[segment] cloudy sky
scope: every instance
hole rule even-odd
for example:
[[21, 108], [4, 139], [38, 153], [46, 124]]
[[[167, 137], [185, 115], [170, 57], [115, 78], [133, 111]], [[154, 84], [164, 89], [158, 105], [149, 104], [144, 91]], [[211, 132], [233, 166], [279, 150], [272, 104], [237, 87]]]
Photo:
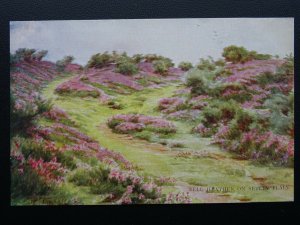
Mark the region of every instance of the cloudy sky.
[[52, 21], [14, 21], [10, 22], [10, 50], [12, 54], [17, 48], [26, 48], [45, 49], [49, 51], [46, 59], [53, 61], [60, 59], [66, 55], [74, 55], [76, 63], [86, 64], [91, 55], [100, 52], [117, 50], [121, 52], [125, 51], [130, 55], [137, 53], [147, 54], [148, 53], [154, 53], [163, 55], [172, 58], [175, 63], [185, 60], [197, 63], [200, 57], [204, 57], [211, 56], [215, 58], [221, 57], [222, 49], [227, 46], [232, 44], [246, 47], [247, 49], [269, 54], [283, 56], [289, 53], [293, 53], [294, 45], [294, 18], [242, 18], [228, 19], [221, 18], [217, 19], [146, 19], [114, 20], [84, 20]]

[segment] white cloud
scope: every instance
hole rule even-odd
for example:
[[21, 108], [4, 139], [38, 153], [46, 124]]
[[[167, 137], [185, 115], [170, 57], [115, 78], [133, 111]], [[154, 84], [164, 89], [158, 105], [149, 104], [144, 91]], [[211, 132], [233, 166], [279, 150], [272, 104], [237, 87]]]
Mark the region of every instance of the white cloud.
[[85, 64], [92, 54], [105, 51], [125, 51], [129, 54], [142, 53], [155, 53], [164, 55], [173, 59], [176, 63], [183, 60], [188, 60], [196, 63], [200, 57], [205, 57], [210, 55], [216, 58], [221, 57], [222, 49], [226, 46], [232, 44], [244, 46], [249, 49], [264, 53], [275, 54], [282, 56], [293, 51], [294, 47], [294, 20], [290, 18], [243, 18], [227, 19], [222, 18], [218, 19], [146, 19], [122, 20], [50, 21], [27, 21], [11, 22], [10, 41], [10, 47], [12, 52], [21, 47], [41, 49], [45, 49], [49, 51], [47, 58], [50, 60], [55, 61], [61, 58], [65, 55], [73, 55], [78, 63]]

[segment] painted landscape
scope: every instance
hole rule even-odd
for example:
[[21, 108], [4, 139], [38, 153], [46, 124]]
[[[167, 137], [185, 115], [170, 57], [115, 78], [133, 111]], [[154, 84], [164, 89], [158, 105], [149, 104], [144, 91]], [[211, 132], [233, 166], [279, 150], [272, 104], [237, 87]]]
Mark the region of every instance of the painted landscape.
[[10, 107], [11, 133], [11, 205], [87, 205], [110, 204], [167, 204], [190, 203], [229, 203], [293, 201], [294, 191], [294, 56], [288, 53], [283, 57], [255, 51], [239, 45], [229, 45], [224, 47], [218, 58], [200, 58], [196, 64], [186, 61], [174, 63], [172, 59], [158, 54], [131, 54], [115, 51], [104, 51], [92, 55], [84, 66], [74, 62], [75, 56], [67, 55], [54, 62], [45, 59], [49, 51], [21, 47], [10, 55], [11, 103]]

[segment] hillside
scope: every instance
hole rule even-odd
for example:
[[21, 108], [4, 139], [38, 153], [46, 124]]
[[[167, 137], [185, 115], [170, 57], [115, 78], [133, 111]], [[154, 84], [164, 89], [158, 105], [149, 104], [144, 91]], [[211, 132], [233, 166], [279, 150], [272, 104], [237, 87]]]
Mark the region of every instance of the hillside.
[[[93, 55], [85, 67], [72, 63], [75, 58], [68, 56], [54, 63], [35, 58], [34, 52], [24, 49], [13, 55], [11, 66], [11, 144], [12, 205], [53, 204], [115, 204], [174, 203], [291, 201], [293, 197], [294, 133], [294, 68], [292, 56], [280, 59], [266, 55], [250, 53], [246, 56], [235, 58], [224, 49], [223, 56], [225, 60], [202, 59], [194, 66], [187, 62], [182, 63], [177, 68], [169, 58], [153, 54], [129, 56], [125, 53], [100, 53]], [[211, 191], [212, 187], [221, 189], [225, 187], [232, 187], [229, 191]]]

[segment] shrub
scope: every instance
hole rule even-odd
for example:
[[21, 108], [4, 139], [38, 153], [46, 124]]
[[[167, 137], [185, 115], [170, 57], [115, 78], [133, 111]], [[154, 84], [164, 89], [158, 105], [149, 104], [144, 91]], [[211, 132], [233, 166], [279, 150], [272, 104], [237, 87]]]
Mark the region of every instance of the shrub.
[[11, 156], [11, 191], [13, 197], [23, 197], [37, 195], [44, 195], [51, 191], [55, 185], [62, 181], [62, 176], [65, 171], [62, 167], [60, 163], [57, 163], [56, 158], [51, 159], [51, 161], [45, 163], [43, 159], [36, 160], [30, 157], [25, 159], [21, 152], [18, 154], [14, 151]]
[[16, 101], [15, 97], [12, 92], [10, 95], [10, 119], [11, 137], [17, 135], [15, 134], [26, 135], [26, 130], [33, 125], [34, 121], [35, 118], [39, 115], [50, 110], [52, 108], [52, 104], [50, 100], [45, 100], [40, 97], [41, 96], [36, 96], [33, 103], [29, 103], [25, 102], [22, 104]]
[[22, 170], [15, 166], [13, 161], [12, 163], [11, 170], [11, 193], [12, 197], [28, 197], [36, 195], [44, 195], [48, 193], [52, 188], [52, 186], [46, 183], [32, 168], [27, 165], [22, 166]]
[[210, 87], [211, 80], [214, 75], [212, 72], [206, 71], [204, 70], [202, 71], [198, 69], [193, 69], [188, 72], [186, 79], [186, 85], [189, 87], [191, 87], [191, 94], [193, 95], [197, 95], [208, 94]]
[[187, 75], [186, 81], [186, 85], [189, 87], [192, 87], [191, 92], [191, 94], [195, 94], [199, 95], [208, 93], [207, 92], [207, 89], [204, 78], [198, 71], [195, 70], [193, 71]]
[[29, 62], [32, 60], [32, 56], [36, 51], [35, 49], [19, 48], [17, 51], [16, 49], [15, 56], [19, 61], [22, 60]]
[[162, 61], [167, 65], [165, 66], [170, 67], [174, 66], [174, 64], [170, 58], [169, 60], [169, 58], [154, 54], [148, 54], [144, 56], [145, 61], [148, 62], [154, 63], [156, 61]]
[[217, 59], [219, 60], [215, 61], [215, 65], [219, 67], [224, 67], [226, 64], [224, 60], [222, 59]]
[[223, 50], [222, 56], [224, 57], [226, 61], [234, 63], [245, 62], [249, 60], [250, 60], [249, 54], [248, 50], [243, 47], [240, 47], [232, 45], [231, 46], [225, 47]]
[[39, 159], [41, 158], [46, 161], [50, 161], [51, 160], [53, 156], [52, 152], [48, 151], [45, 147], [45, 143], [43, 142], [38, 142], [31, 139], [21, 139], [20, 141], [19, 139], [20, 145], [20, 149], [22, 154], [24, 155], [25, 159], [28, 159], [29, 157], [37, 159]]
[[246, 62], [254, 59], [259, 60], [266, 60], [271, 59], [272, 56], [268, 54], [260, 54], [255, 51], [249, 51], [245, 48], [241, 46], [240, 47], [233, 45], [226, 47], [223, 50], [222, 56], [224, 57], [226, 61], [234, 63], [244, 63]]
[[294, 158], [294, 145], [293, 140], [289, 139], [285, 136], [276, 135], [271, 132], [263, 132], [257, 129], [251, 129], [234, 138], [227, 138], [232, 136], [231, 132], [229, 128], [225, 126], [220, 128], [216, 135], [214, 137], [215, 141], [221, 145], [225, 149], [234, 152], [238, 154], [240, 158], [248, 159], [252, 159], [257, 162], [266, 163], [271, 163], [277, 165], [284, 165], [293, 166]]
[[134, 134], [134, 137], [144, 140], [150, 141], [152, 137], [152, 133], [150, 131], [144, 130], [140, 132]]
[[204, 70], [213, 71], [217, 68], [216, 67], [215, 63], [212, 58], [208, 58], [208, 59], [201, 58], [199, 63], [196, 65], [199, 70]]
[[279, 67], [276, 72], [277, 73], [283, 76], [284, 77], [294, 76], [294, 56], [291, 54], [287, 55], [284, 59], [286, 60], [284, 64]]
[[115, 71], [122, 74], [128, 75], [132, 75], [137, 73], [138, 72], [138, 68], [135, 63], [131, 62], [130, 61], [125, 59], [125, 60], [120, 61], [122, 62], [117, 63]]
[[71, 62], [75, 59], [74, 57], [69, 55], [70, 56], [65, 56], [62, 60], [58, 60], [56, 63], [56, 66], [57, 70], [62, 72], [68, 64], [73, 63]]
[[117, 126], [123, 122], [125, 122], [123, 120], [115, 118], [112, 118], [108, 120], [107, 124], [109, 128], [114, 129], [115, 129], [116, 125]]
[[124, 105], [118, 102], [111, 100], [109, 101], [107, 102], [109, 103], [107, 103], [110, 108], [115, 109], [123, 109], [124, 107]]
[[32, 55], [32, 59], [34, 60], [41, 61], [48, 53], [48, 51], [46, 50], [42, 50], [37, 52], [36, 52]]
[[293, 133], [294, 127], [294, 93], [292, 90], [288, 96], [286, 96], [282, 94], [276, 94], [271, 97], [264, 102], [263, 106], [269, 109], [272, 113], [269, 119], [270, 123], [270, 126], [273, 131], [278, 134], [291, 134], [292, 131]]
[[193, 67], [192, 63], [184, 61], [178, 64], [180, 65], [178, 67], [182, 69], [183, 71], [187, 71], [191, 69], [192, 67], [193, 69]]
[[256, 53], [254, 57], [254, 59], [259, 60], [268, 60], [272, 58], [272, 56], [268, 54], [258, 54]]
[[144, 58], [145, 57], [141, 54], [136, 54], [132, 56], [132, 60], [136, 63], [140, 63]]
[[208, 106], [204, 108], [201, 114], [202, 118], [203, 117], [202, 122], [207, 128], [213, 124], [218, 123], [222, 116], [222, 113], [220, 109], [209, 106]]
[[90, 187], [90, 191], [94, 194], [102, 194], [111, 193], [116, 197], [121, 197], [122, 193], [124, 193], [126, 189], [121, 185], [111, 182], [108, 178], [110, 171], [108, 168], [104, 168], [102, 165], [98, 165], [97, 167], [89, 169], [77, 169], [74, 174], [70, 176], [69, 181], [73, 183], [78, 186], [88, 186]]
[[153, 64], [154, 68], [154, 71], [162, 75], [167, 75], [168, 71], [168, 66], [164, 61], [160, 60], [156, 60], [156, 62], [155, 60]]
[[91, 67], [97, 68], [101, 68], [108, 65], [108, 64], [112, 62], [112, 58], [110, 54], [107, 52], [103, 52], [105, 53], [98, 53], [92, 56], [88, 62], [87, 65], [88, 68], [93, 68]]
[[20, 60], [21, 59], [17, 57], [16, 54], [11, 54], [10, 52], [10, 65], [12, 66], [19, 62]]

